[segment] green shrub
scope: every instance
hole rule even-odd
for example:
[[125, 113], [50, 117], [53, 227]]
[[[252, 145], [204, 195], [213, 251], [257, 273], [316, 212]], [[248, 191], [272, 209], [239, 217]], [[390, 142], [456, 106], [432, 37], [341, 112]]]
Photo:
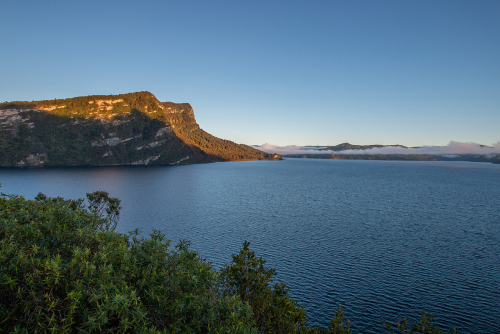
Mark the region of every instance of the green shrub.
[[[22, 196], [0, 196], [0, 283], [2, 287], [0, 294], [0, 332], [46, 333], [82, 332], [179, 333], [255, 333], [250, 307], [238, 298], [218, 294], [217, 272], [183, 241], [172, 249], [164, 235], [155, 230], [148, 239], [140, 238], [138, 231], [126, 234], [118, 233], [110, 229], [109, 216], [99, 216], [95, 201], [88, 206], [95, 212], [85, 208], [82, 201], [73, 201], [60, 198], [48, 198], [40, 193], [36, 200], [25, 200]], [[94, 198], [106, 201], [107, 194], [94, 194]]]

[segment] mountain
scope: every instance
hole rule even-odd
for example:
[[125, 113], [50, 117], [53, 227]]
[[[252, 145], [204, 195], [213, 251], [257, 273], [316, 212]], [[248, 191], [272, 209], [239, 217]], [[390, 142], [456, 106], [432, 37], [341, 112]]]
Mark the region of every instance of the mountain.
[[149, 91], [117, 95], [100, 95], [30, 102], [6, 102], [0, 104], [0, 166], [91, 166], [114, 165], [167, 165], [246, 160], [282, 160], [280, 155], [266, 153], [248, 146], [217, 138], [202, 130], [196, 122], [192, 107], [186, 103], [159, 102]]

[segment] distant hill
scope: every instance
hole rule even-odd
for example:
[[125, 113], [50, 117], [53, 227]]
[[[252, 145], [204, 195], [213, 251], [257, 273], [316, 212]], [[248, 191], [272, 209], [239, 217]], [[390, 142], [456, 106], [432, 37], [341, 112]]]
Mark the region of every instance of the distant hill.
[[[355, 145], [348, 143], [343, 143], [333, 146], [329, 146], [323, 147], [319, 150], [327, 151], [329, 150], [334, 151], [355, 150], [361, 150], [384, 147], [386, 145]], [[397, 145], [395, 146], [399, 146], [401, 145]]]
[[164, 165], [187, 164], [223, 161], [252, 160], [282, 160], [280, 155], [266, 153], [251, 147], [215, 137], [202, 130], [196, 122], [192, 107], [187, 103], [160, 102], [149, 91], [117, 95], [100, 95], [30, 102], [22, 101], [0, 103], [0, 166], [91, 166], [114, 165], [146, 165], [157, 164]]

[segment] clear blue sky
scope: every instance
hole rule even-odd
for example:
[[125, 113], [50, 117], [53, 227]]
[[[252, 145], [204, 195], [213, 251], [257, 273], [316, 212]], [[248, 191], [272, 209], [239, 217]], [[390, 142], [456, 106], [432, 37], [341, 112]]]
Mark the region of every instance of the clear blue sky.
[[96, 94], [115, 94], [147, 90], [163, 101], [190, 102], [201, 127], [216, 136], [244, 144], [309, 145], [332, 145], [347, 141], [356, 144], [445, 145], [451, 140], [489, 144], [500, 141], [500, 0], [402, 1], [150, 1], [34, 1], [0, 0], [0, 101], [53, 99]]

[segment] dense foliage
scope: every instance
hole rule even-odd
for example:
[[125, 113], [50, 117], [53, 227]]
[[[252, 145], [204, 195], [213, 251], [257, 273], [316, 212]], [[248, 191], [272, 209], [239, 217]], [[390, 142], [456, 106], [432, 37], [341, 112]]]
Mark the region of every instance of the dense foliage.
[[[162, 232], [155, 231], [147, 238], [142, 238], [137, 230], [126, 234], [114, 231], [120, 209], [120, 201], [101, 191], [87, 194], [87, 201], [50, 198], [40, 193], [34, 200], [27, 200], [20, 196], [1, 194], [0, 203], [0, 333], [60, 333], [73, 332], [96, 333], [108, 332], [129, 333], [351, 333], [350, 324], [340, 308], [328, 328], [309, 327], [306, 320], [306, 311], [289, 296], [287, 288], [283, 283], [272, 284], [275, 270], [265, 267], [265, 260], [256, 257], [246, 241], [238, 255], [233, 255], [232, 261], [218, 272], [183, 240], [173, 248]], [[401, 333], [441, 333], [436, 326], [431, 324], [433, 318], [424, 314], [422, 322], [409, 329], [405, 321], [399, 322], [397, 330]], [[387, 333], [395, 333], [393, 328], [387, 325]]]
[[39, 195], [36, 200], [30, 201], [18, 196], [1, 197], [0, 202], [0, 281], [2, 285], [0, 310], [1, 328], [3, 332], [15, 331], [28, 333], [43, 332], [105, 332], [109, 331], [155, 333], [254, 333], [250, 307], [238, 298], [219, 294], [216, 271], [184, 242], [179, 243], [175, 248], [171, 248], [164, 235], [157, 231], [145, 240], [138, 233], [120, 234], [109, 228], [109, 216], [85, 208], [81, 201], [71, 201]]

